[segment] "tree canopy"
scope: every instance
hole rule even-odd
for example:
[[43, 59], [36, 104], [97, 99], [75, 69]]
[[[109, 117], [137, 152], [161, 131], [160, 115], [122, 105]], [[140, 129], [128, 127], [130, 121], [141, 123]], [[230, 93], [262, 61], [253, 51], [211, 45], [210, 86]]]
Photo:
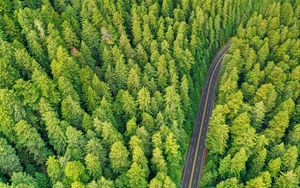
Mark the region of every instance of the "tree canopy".
[[300, 0], [180, 0], [24, 0], [0, 0], [0, 187], [90, 188], [95, 187], [114, 188], [157, 187], [168, 188], [179, 187], [185, 155], [198, 110], [200, 94], [210, 63], [217, 51], [233, 36], [229, 52], [224, 58], [217, 103], [210, 122], [210, 129], [206, 143], [209, 153], [201, 187], [264, 187], [291, 187], [298, 184], [299, 170], [299, 93], [299, 14]]

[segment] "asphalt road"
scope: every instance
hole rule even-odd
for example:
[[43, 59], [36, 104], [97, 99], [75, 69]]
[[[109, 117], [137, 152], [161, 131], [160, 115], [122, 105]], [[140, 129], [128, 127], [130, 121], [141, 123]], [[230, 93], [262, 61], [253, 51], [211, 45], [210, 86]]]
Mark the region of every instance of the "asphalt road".
[[186, 161], [183, 173], [181, 185], [182, 188], [197, 188], [199, 179], [202, 172], [202, 169], [204, 165], [205, 151], [205, 141], [208, 128], [209, 120], [214, 106], [216, 85], [217, 85], [218, 77], [221, 67], [221, 61], [228, 50], [230, 46], [230, 43], [227, 43], [218, 53], [215, 57], [209, 69], [206, 82], [202, 90], [199, 109], [195, 123], [193, 133], [189, 145], [188, 152], [186, 157]]

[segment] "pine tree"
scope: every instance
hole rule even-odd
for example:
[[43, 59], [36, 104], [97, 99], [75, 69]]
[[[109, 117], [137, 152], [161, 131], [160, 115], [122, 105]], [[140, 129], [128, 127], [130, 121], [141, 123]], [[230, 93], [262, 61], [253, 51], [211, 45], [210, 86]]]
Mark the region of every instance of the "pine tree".
[[84, 114], [84, 112], [81, 108], [78, 102], [73, 100], [71, 96], [67, 96], [66, 98], [62, 100], [61, 105], [62, 118], [72, 125], [78, 127], [79, 129], [82, 125], [83, 118]]
[[175, 137], [174, 139], [174, 135], [171, 131], [171, 133], [169, 133], [166, 139], [165, 146], [166, 144], [166, 149], [165, 151], [167, 155], [167, 159], [169, 168], [168, 169], [168, 173], [173, 180], [173, 181], [178, 182], [179, 177], [178, 170], [180, 168], [179, 163], [180, 163], [179, 156], [181, 155], [180, 153], [179, 146], [177, 143], [177, 141]]
[[271, 177], [269, 173], [270, 172], [263, 172], [262, 175], [259, 176], [250, 180], [247, 182], [245, 187], [248, 188], [270, 188], [271, 186], [271, 181], [272, 183]]
[[29, 175], [24, 172], [16, 172], [15, 174], [14, 172], [11, 178], [11, 186], [14, 187], [36, 187], [38, 186], [35, 179], [33, 177]]
[[43, 164], [47, 159], [51, 152], [47, 148], [45, 143], [42, 139], [40, 135], [34, 127], [33, 127], [24, 120], [21, 120], [16, 124], [14, 129], [16, 134], [17, 140], [17, 147], [26, 149], [27, 150], [29, 154], [33, 155], [34, 160], [39, 164]]
[[281, 158], [275, 158], [277, 159], [273, 159], [269, 161], [268, 166], [267, 168], [270, 173], [272, 177], [276, 177], [280, 171], [281, 167]]
[[[256, 136], [255, 129], [250, 126], [250, 121], [249, 117], [247, 113], [241, 113], [234, 119], [231, 127], [230, 128], [231, 135], [232, 139], [232, 143], [231, 150], [235, 152], [240, 150], [242, 148], [246, 149], [247, 152], [251, 152], [252, 149], [255, 145], [256, 140]], [[246, 130], [246, 134], [245, 132]]]
[[217, 188], [230, 188], [228, 187], [233, 188], [237, 188], [241, 186], [238, 181], [237, 178], [234, 177], [234, 178], [227, 179], [223, 181], [220, 182], [217, 186]]
[[73, 127], [69, 126], [68, 125], [66, 129], [66, 133], [67, 141], [68, 145], [66, 149], [65, 156], [68, 158], [66, 159], [75, 160], [83, 160], [84, 156], [84, 154], [83, 149], [86, 144], [86, 139], [82, 131], [78, 130]]
[[88, 173], [94, 178], [92, 179], [97, 179], [101, 177], [102, 173], [102, 169], [100, 165], [100, 162], [98, 157], [93, 155], [94, 154], [87, 154], [85, 158], [85, 162]]
[[98, 158], [100, 162], [99, 162], [101, 167], [104, 167], [106, 163], [107, 159], [107, 151], [102, 145], [100, 139], [96, 138], [91, 138], [86, 144], [84, 148], [85, 152], [85, 153], [89, 154]]
[[261, 87], [257, 90], [255, 95], [254, 97], [254, 101], [257, 102], [263, 101], [266, 108], [267, 113], [268, 112], [274, 107], [277, 96], [277, 94], [275, 90], [273, 85], [270, 82], [269, 84], [265, 84], [261, 85]]
[[150, 93], [147, 89], [147, 88], [144, 87], [140, 89], [138, 93], [138, 99], [139, 109], [142, 111], [146, 111], [146, 112], [150, 110], [150, 101], [151, 103]]
[[128, 160], [129, 153], [123, 143], [119, 141], [117, 141], [111, 146], [111, 150], [109, 154], [110, 163], [112, 168], [113, 172], [117, 174], [125, 172], [128, 168], [130, 164], [129, 159]]
[[95, 59], [99, 59], [98, 58], [99, 55], [96, 54], [100, 53], [99, 42], [100, 44], [100, 34], [92, 24], [87, 20], [83, 20], [82, 23], [82, 30], [81, 37], [82, 39], [91, 50]]
[[279, 143], [281, 139], [284, 135], [284, 133], [289, 124], [289, 116], [287, 112], [285, 111], [281, 111], [273, 117], [273, 118], [269, 123], [268, 127], [265, 131], [265, 134], [269, 139], [271, 143]]
[[132, 93], [130, 94], [136, 95], [137, 91], [138, 92], [140, 88], [140, 75], [138, 69], [133, 67], [129, 71], [127, 83], [127, 86], [128, 90]]
[[11, 87], [18, 78], [20, 78], [20, 73], [18, 69], [10, 62], [8, 58], [3, 57], [0, 59], [1, 63], [0, 74], [1, 79], [0, 84], [0, 88], [7, 88]]
[[296, 174], [291, 171], [287, 171], [289, 172], [283, 173], [281, 174], [279, 178], [277, 178], [275, 186], [277, 188], [282, 188], [297, 187], [299, 182], [299, 181], [296, 176]]
[[[118, 131], [111, 123], [107, 122], [100, 122], [99, 128], [102, 130], [99, 130], [101, 134], [103, 143], [105, 147], [108, 147], [115, 143], [115, 142], [123, 140], [121, 135]], [[98, 127], [99, 126], [95, 125], [96, 127], [96, 132], [98, 128]]]
[[147, 183], [145, 175], [145, 171], [141, 166], [134, 162], [131, 166], [126, 175], [127, 175], [129, 183], [128, 186], [131, 187], [138, 187], [145, 188], [147, 187]]
[[26, 36], [29, 45], [30, 51], [30, 52], [37, 61], [38, 63], [42, 65], [42, 67], [46, 69], [47, 72], [49, 70], [48, 59], [44, 50], [44, 48], [42, 44], [41, 46], [42, 41], [41, 43], [40, 38], [35, 31], [31, 30]]
[[206, 144], [212, 154], [222, 154], [224, 153], [227, 146], [227, 142], [229, 137], [229, 126], [225, 124], [225, 119], [224, 115], [221, 114], [224, 112], [222, 112], [225, 107], [221, 106], [217, 106], [213, 111], [213, 113], [212, 117], [210, 121], [210, 130], [208, 133], [206, 140]]
[[113, 181], [107, 179], [102, 176], [98, 181], [97, 183], [100, 187], [107, 188], [114, 188], [114, 184]]
[[159, 172], [161, 172], [167, 174], [167, 164], [165, 160], [161, 149], [160, 148], [157, 148], [153, 149], [152, 153], [153, 157], [152, 155], [151, 162], [152, 162], [154, 171], [158, 173]]
[[80, 47], [79, 46], [79, 42], [80, 42], [76, 34], [73, 30], [71, 25], [68, 21], [64, 21], [63, 25], [62, 23], [63, 31], [64, 40], [67, 44], [69, 49], [76, 48]]
[[285, 171], [289, 171], [292, 170], [296, 167], [298, 155], [297, 147], [295, 146], [290, 147], [292, 148], [287, 149], [282, 158], [282, 162], [283, 168], [281, 168]]
[[140, 18], [137, 12], [138, 10], [137, 11], [137, 6], [134, 5], [131, 11], [132, 16], [131, 16], [133, 21], [132, 24], [133, 41], [136, 46], [142, 39], [142, 34], [141, 23]]
[[53, 156], [50, 156], [47, 161], [46, 166], [47, 164], [47, 173], [50, 178], [52, 183], [55, 184], [57, 182], [62, 180], [63, 175], [63, 171], [60, 163], [58, 162], [60, 161]]
[[79, 181], [87, 182], [89, 178], [85, 170], [85, 167], [81, 162], [77, 161], [69, 161], [68, 163], [67, 161], [65, 168], [64, 167], [64, 172], [65, 176], [71, 180], [72, 182]]
[[16, 153], [15, 149], [10, 145], [6, 142], [8, 141], [3, 138], [0, 138], [0, 149], [1, 153], [0, 160], [0, 170], [2, 174], [7, 174], [11, 175], [14, 172], [22, 171], [23, 169], [20, 163], [20, 160]]
[[162, 3], [162, 8], [161, 12], [162, 10], [162, 15], [165, 17], [170, 17], [172, 16], [173, 6], [173, 1], [167, 0], [163, 0]]
[[45, 123], [46, 127], [47, 135], [49, 139], [49, 143], [53, 146], [55, 151], [59, 154], [64, 154], [67, 144], [67, 139], [65, 133], [65, 129], [67, 128], [63, 126], [64, 124], [58, 119], [58, 115], [57, 114], [48, 102], [43, 98], [42, 97], [39, 103], [39, 111], [42, 115], [42, 119]]

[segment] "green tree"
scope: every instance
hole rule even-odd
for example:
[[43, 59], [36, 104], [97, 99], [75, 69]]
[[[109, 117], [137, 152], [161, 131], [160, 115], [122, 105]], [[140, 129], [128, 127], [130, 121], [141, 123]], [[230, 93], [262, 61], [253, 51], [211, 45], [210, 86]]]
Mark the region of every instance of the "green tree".
[[149, 188], [162, 188], [162, 181], [160, 180], [156, 177], [155, 177], [150, 181], [149, 186]]
[[266, 61], [268, 56], [269, 56], [270, 51], [269, 50], [269, 45], [267, 41], [266, 43], [264, 43], [262, 47], [259, 49], [257, 53], [259, 54], [257, 54], [258, 56], [258, 60], [261, 65], [265, 65], [265, 61]]
[[107, 188], [114, 188], [114, 184], [113, 181], [109, 180], [102, 176], [98, 181], [99, 182], [97, 182], [100, 187]]
[[75, 160], [82, 160], [84, 157], [84, 150], [83, 152], [84, 147], [86, 144], [86, 139], [84, 134], [83, 136], [83, 132], [71, 126], [67, 126], [66, 130], [66, 134], [67, 140], [68, 145], [66, 149], [65, 156], [68, 158], [66, 159]]
[[264, 104], [266, 108], [266, 112], [269, 112], [275, 105], [276, 100], [277, 98], [277, 94], [274, 87], [270, 82], [269, 84], [265, 84], [261, 85], [261, 87], [257, 90], [255, 95], [254, 98], [254, 102], [256, 103], [262, 101], [263, 101]]
[[94, 67], [96, 63], [96, 61], [93, 56], [93, 54], [91, 50], [86, 44], [84, 41], [81, 41], [80, 51], [83, 57], [85, 62], [83, 63], [89, 65], [92, 67]]
[[79, 181], [87, 182], [89, 178], [89, 177], [86, 172], [85, 167], [81, 162], [77, 161], [69, 161], [68, 163], [67, 161], [65, 168], [64, 167], [64, 172], [65, 176], [71, 180], [72, 182]]
[[99, 123], [99, 128], [97, 124], [95, 125], [96, 127], [96, 132], [99, 129], [102, 129], [98, 131], [100, 132], [101, 133], [102, 139], [104, 146], [109, 147], [115, 143], [115, 142], [123, 140], [121, 135], [111, 123], [107, 122], [102, 122], [104, 123]]
[[131, 165], [131, 166], [126, 175], [128, 178], [129, 184], [128, 186], [133, 188], [136, 187], [146, 188], [147, 186], [146, 175], [145, 171], [140, 165], [135, 162]]
[[14, 129], [16, 134], [17, 140], [17, 147], [26, 149], [31, 155], [33, 155], [34, 160], [39, 164], [43, 164], [47, 159], [51, 152], [46, 148], [46, 145], [44, 141], [41, 137], [37, 130], [24, 120], [21, 120], [16, 124]]
[[295, 124], [297, 125], [294, 125], [293, 129], [289, 132], [288, 139], [289, 139], [289, 143], [297, 146], [297, 150], [300, 150], [300, 136], [299, 138], [300, 130], [300, 124]]
[[132, 31], [134, 39], [133, 40], [135, 45], [136, 45], [140, 42], [142, 38], [142, 34], [141, 23], [140, 18], [137, 12], [138, 10], [137, 11], [137, 6], [133, 6], [131, 13], [133, 15], [131, 16], [133, 21], [132, 24]]
[[238, 179], [234, 177], [234, 178], [227, 179], [223, 181], [222, 180], [219, 184], [218, 183], [216, 187], [219, 188], [238, 188], [242, 185], [240, 185], [238, 180], [236, 180]]
[[147, 88], [144, 87], [140, 89], [138, 93], [138, 97], [137, 101], [138, 99], [139, 109], [142, 111], [146, 111], [147, 113], [150, 109], [151, 98], [150, 97], [150, 93], [147, 89]]
[[100, 165], [100, 167], [104, 167], [106, 163], [107, 159], [107, 151], [102, 145], [100, 139], [96, 138], [91, 138], [87, 143], [85, 146], [85, 153], [86, 153], [98, 158]]
[[266, 138], [267, 137], [270, 141], [272, 143], [279, 143], [282, 138], [284, 135], [285, 131], [288, 127], [289, 123], [289, 117], [288, 112], [284, 111], [280, 111], [282, 112], [278, 112], [269, 123], [268, 127], [265, 131]]
[[37, 187], [37, 184], [35, 180], [32, 176], [29, 175], [24, 172], [16, 172], [18, 173], [13, 173], [12, 177], [11, 178], [11, 183], [12, 187], [19, 187], [32, 188]]
[[0, 88], [11, 87], [18, 78], [20, 78], [20, 73], [18, 69], [7, 59], [9, 58], [2, 57], [0, 58], [1, 64], [0, 75], [1, 79], [0, 84]]
[[40, 70], [36, 69], [35, 69], [32, 75], [32, 79], [38, 86], [38, 87], [41, 91], [42, 95], [50, 104], [55, 106], [56, 105], [60, 102], [61, 98], [60, 93], [58, 92], [56, 83], [48, 77], [46, 73]]
[[210, 120], [210, 130], [207, 135], [206, 142], [206, 144], [212, 154], [222, 154], [224, 153], [227, 146], [227, 142], [229, 137], [229, 127], [225, 122], [225, 118], [223, 114], [225, 112], [223, 112], [226, 107], [219, 105], [217, 105], [213, 112], [212, 116]]
[[71, 25], [68, 21], [64, 21], [63, 25], [62, 23], [63, 31], [64, 40], [68, 46], [69, 49], [76, 48], [80, 47], [79, 46], [79, 42], [80, 42], [76, 34], [73, 30]]
[[292, 5], [289, 3], [283, 3], [281, 7], [280, 12], [282, 18], [281, 22], [287, 24], [285, 25], [291, 26], [291, 25], [293, 21], [294, 13]]
[[245, 188], [267, 188], [271, 187], [271, 181], [272, 183], [271, 177], [269, 173], [270, 172], [265, 172], [263, 173], [259, 176], [249, 180], [246, 184]]
[[276, 183], [275, 186], [277, 188], [295, 188], [299, 185], [299, 181], [295, 173], [292, 172], [294, 171], [289, 171], [285, 173], [282, 173], [277, 179], [275, 183]]
[[156, 172], [161, 172], [167, 174], [167, 164], [164, 158], [162, 150], [159, 148], [154, 148], [152, 152], [152, 155], [151, 162], [153, 166], [153, 170]]
[[176, 185], [172, 179], [168, 176], [167, 175], [164, 179], [163, 188], [175, 188], [176, 186]]
[[128, 157], [129, 156], [129, 152], [121, 141], [117, 141], [111, 146], [111, 150], [109, 154], [110, 163], [113, 171], [116, 174], [125, 172], [128, 168], [130, 164]]
[[49, 23], [48, 26], [48, 31], [49, 35], [47, 37], [47, 41], [46, 39], [47, 45], [47, 47], [49, 59], [51, 62], [56, 56], [58, 47], [61, 46], [65, 46], [62, 44], [64, 44], [63, 40], [59, 32], [55, 27], [53, 23]]
[[94, 178], [92, 179], [97, 179], [101, 177], [102, 173], [101, 163], [100, 162], [98, 156], [96, 156], [92, 154], [87, 154], [85, 158], [85, 162], [88, 173]]
[[245, 166], [246, 161], [247, 163], [248, 158], [246, 154], [246, 150], [243, 148], [241, 148], [240, 151], [237, 152], [233, 157], [231, 161], [231, 166], [230, 173], [234, 175], [238, 175], [240, 172], [244, 171], [246, 167]]
[[68, 96], [72, 96], [71, 97], [74, 101], [78, 101], [80, 100], [79, 96], [77, 92], [74, 88], [70, 80], [66, 78], [61, 76], [60, 78], [59, 76], [58, 83], [58, 87], [63, 97], [63, 98], [67, 98]]
[[165, 143], [165, 150], [167, 157], [169, 174], [173, 181], [178, 182], [180, 178], [179, 176], [180, 170], [180, 158], [181, 152], [180, 154], [179, 146], [177, 143], [177, 141], [172, 132], [170, 132], [167, 137]]
[[79, 103], [76, 100], [75, 102], [71, 96], [68, 96], [62, 100], [61, 105], [62, 118], [72, 125], [73, 125], [79, 128], [82, 126], [83, 116], [84, 116], [84, 112], [81, 108]]
[[267, 149], [263, 148], [265, 149], [261, 149], [263, 150], [257, 152], [253, 157], [250, 163], [251, 170], [249, 175], [254, 176], [258, 175], [262, 170], [265, 165], [266, 160], [267, 156]]
[[142, 166], [141, 167], [144, 171], [146, 180], [149, 174], [148, 163], [148, 161], [143, 150], [144, 149], [142, 141], [136, 136], [132, 136], [129, 142], [130, 146], [130, 148], [132, 155], [132, 160], [133, 164], [135, 161], [138, 165]]
[[61, 181], [63, 176], [63, 172], [62, 167], [58, 159], [57, 160], [54, 156], [50, 156], [47, 161], [46, 163], [47, 167], [47, 174], [50, 178], [53, 185], [54, 184], [59, 181]]
[[253, 108], [250, 113], [251, 113], [252, 121], [253, 122], [252, 125], [257, 131], [260, 131], [262, 128], [262, 123], [263, 123], [265, 118], [266, 112], [265, 106], [263, 101], [256, 103], [255, 104]]
[[14, 172], [22, 171], [23, 168], [22, 167], [20, 163], [20, 160], [16, 153], [15, 149], [10, 145], [7, 142], [4, 138], [0, 138], [0, 149], [1, 153], [0, 158], [0, 170], [2, 174], [10, 174], [10, 175]]
[[126, 91], [120, 90], [118, 93], [116, 98], [117, 100], [116, 112], [120, 112], [118, 113], [124, 112], [126, 116], [126, 117], [131, 118], [129, 117], [134, 117], [136, 114], [136, 103], [134, 99], [129, 93], [126, 89]]
[[267, 82], [268, 82], [272, 83], [275, 87], [276, 91], [279, 93], [283, 91], [285, 86], [285, 84], [287, 77], [282, 68], [275, 66], [269, 73], [267, 76]]
[[231, 159], [231, 154], [229, 154], [224, 158], [220, 161], [219, 172], [222, 177], [228, 177], [235, 176], [239, 176], [241, 172], [245, 170], [246, 166], [245, 165], [248, 159], [247, 157], [245, 148], [241, 148], [240, 151], [238, 151]]
[[85, 43], [91, 50], [93, 54], [93, 58], [94, 56], [97, 60], [98, 55], [96, 54], [99, 53], [99, 49], [100, 37], [99, 32], [97, 32], [96, 28], [87, 20], [83, 20], [82, 23], [82, 30], [81, 37], [82, 39]]
[[162, 8], [161, 12], [162, 10], [162, 15], [165, 17], [170, 17], [172, 16], [173, 6], [173, 1], [167, 0], [163, 0], [162, 3]]
[[51, 62], [51, 67], [52, 73], [55, 79], [59, 79], [60, 76], [63, 76], [71, 81], [74, 88], [74, 89], [78, 90], [79, 88], [79, 79], [78, 75], [80, 74], [80, 69], [78, 63], [73, 59], [75, 58], [70, 57], [65, 49], [60, 46], [60, 47], [57, 48], [56, 58]]
[[165, 56], [163, 55], [161, 56], [160, 56], [158, 61], [157, 64], [157, 71], [158, 79], [157, 81], [160, 88], [163, 89], [167, 87], [168, 81], [168, 76], [167, 63], [165, 59]]
[[232, 139], [231, 145], [232, 143], [231, 150], [235, 152], [236, 152], [240, 150], [242, 148], [246, 149], [247, 152], [251, 151], [254, 146], [255, 146], [256, 140], [256, 136], [255, 129], [250, 126], [250, 119], [248, 115], [248, 113], [241, 113], [234, 119], [231, 128], [230, 126], [230, 130]]
[[126, 130], [125, 135], [128, 137], [130, 137], [134, 135], [135, 134], [138, 127], [137, 128], [136, 118], [131, 118], [126, 124]]
[[47, 136], [49, 139], [49, 143], [53, 146], [55, 151], [59, 154], [64, 154], [67, 144], [67, 138], [65, 134], [65, 130], [66, 128], [63, 123], [59, 120], [57, 112], [53, 109], [49, 103], [43, 98], [42, 97], [39, 103], [39, 111], [42, 116], [42, 120], [44, 121], [46, 126]]
[[168, 118], [171, 120], [178, 120], [178, 122], [182, 122], [183, 118], [183, 112], [181, 108], [180, 96], [177, 92], [176, 88], [173, 84], [173, 86], [169, 86], [166, 88], [166, 92], [164, 98], [165, 104], [165, 108], [166, 118]]
[[275, 158], [277, 159], [273, 159], [269, 161], [268, 166], [267, 168], [270, 173], [272, 177], [276, 177], [280, 171], [281, 167], [281, 158]]
[[140, 77], [138, 67], [137, 65], [136, 67], [132, 67], [129, 71], [127, 83], [128, 90], [134, 95], [139, 91], [141, 83], [140, 85]]
[[296, 146], [293, 146], [288, 149], [287, 149], [282, 158], [282, 162], [283, 168], [281, 168], [285, 171], [289, 171], [294, 170], [294, 169], [296, 166], [298, 157], [298, 153], [297, 148]]

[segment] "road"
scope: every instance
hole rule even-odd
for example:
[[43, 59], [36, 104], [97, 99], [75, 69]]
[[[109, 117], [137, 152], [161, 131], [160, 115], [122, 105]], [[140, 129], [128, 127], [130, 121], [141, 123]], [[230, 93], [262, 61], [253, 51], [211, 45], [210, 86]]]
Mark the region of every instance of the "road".
[[181, 185], [182, 188], [197, 188], [199, 179], [202, 172], [202, 169], [204, 165], [205, 151], [205, 141], [208, 128], [209, 120], [214, 106], [216, 85], [217, 85], [218, 77], [221, 67], [221, 62], [224, 56], [230, 47], [230, 43], [227, 43], [218, 53], [215, 57], [209, 69], [206, 82], [203, 88], [200, 101], [200, 105], [195, 123], [193, 132], [192, 136], [190, 140], [186, 161], [183, 173]]

